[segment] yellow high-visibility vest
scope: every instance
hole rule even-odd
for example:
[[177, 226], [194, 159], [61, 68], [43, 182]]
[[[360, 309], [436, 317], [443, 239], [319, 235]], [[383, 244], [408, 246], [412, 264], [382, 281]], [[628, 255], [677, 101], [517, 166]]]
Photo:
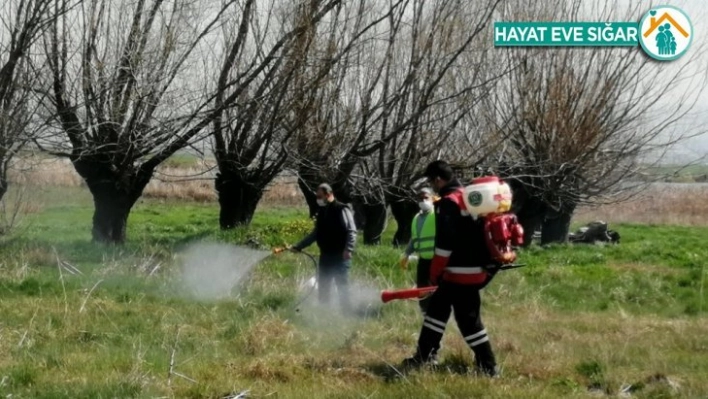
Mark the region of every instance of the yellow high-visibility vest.
[[412, 238], [414, 251], [418, 254], [419, 258], [424, 259], [432, 259], [434, 255], [435, 243], [435, 211], [428, 213], [423, 223], [422, 228], [418, 232], [418, 221], [421, 214], [417, 214], [414, 218], [411, 226], [412, 232]]

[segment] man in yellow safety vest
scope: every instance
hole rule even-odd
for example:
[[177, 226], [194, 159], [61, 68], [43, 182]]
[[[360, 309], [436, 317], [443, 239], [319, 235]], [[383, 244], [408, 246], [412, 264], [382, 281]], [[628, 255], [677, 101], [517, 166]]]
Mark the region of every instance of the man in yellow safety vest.
[[[433, 203], [434, 201], [432, 190], [423, 187], [418, 193], [420, 213], [416, 214], [412, 222], [411, 229], [412, 230], [411, 239], [400, 261], [401, 268], [407, 269], [409, 258], [414, 252], [418, 254], [418, 260], [416, 282], [417, 287], [426, 287], [432, 285], [430, 281], [430, 268], [435, 248], [435, 216]], [[425, 316], [429, 301], [429, 297], [418, 302], [422, 312]]]

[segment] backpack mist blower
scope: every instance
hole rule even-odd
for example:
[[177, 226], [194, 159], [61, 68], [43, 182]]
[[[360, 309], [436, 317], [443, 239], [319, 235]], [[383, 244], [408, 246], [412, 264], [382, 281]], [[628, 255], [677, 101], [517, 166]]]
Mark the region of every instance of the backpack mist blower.
[[[523, 245], [524, 230], [518, 222], [516, 215], [510, 212], [512, 201], [512, 193], [510, 187], [496, 176], [486, 176], [475, 179], [463, 189], [462, 202], [457, 205], [464, 207], [473, 219], [483, 218], [484, 224], [484, 231], [485, 243], [492, 258], [499, 266], [490, 266], [486, 269], [495, 271], [517, 268], [525, 265], [512, 264], [518, 259], [514, 248]], [[437, 287], [432, 286], [408, 289], [383, 291], [381, 295], [382, 302], [386, 303], [392, 300], [422, 298], [434, 292]]]
[[510, 212], [512, 203], [512, 193], [510, 187], [496, 176], [485, 176], [473, 180], [464, 190], [463, 199], [465, 207], [473, 219], [483, 218], [484, 225], [485, 242], [492, 258], [501, 265], [507, 265], [513, 263], [518, 258], [513, 248], [523, 245], [524, 239], [524, 231], [515, 214]]

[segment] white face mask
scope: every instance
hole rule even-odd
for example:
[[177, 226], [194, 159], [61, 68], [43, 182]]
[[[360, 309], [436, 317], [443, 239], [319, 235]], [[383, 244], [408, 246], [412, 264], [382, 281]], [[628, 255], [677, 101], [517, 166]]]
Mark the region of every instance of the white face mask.
[[422, 201], [424, 202], [419, 202], [419, 206], [422, 212], [428, 212], [432, 211], [433, 207], [434, 207], [432, 202], [430, 201]]
[[323, 199], [317, 199], [317, 204], [321, 207], [322, 207], [326, 206], [327, 202]]

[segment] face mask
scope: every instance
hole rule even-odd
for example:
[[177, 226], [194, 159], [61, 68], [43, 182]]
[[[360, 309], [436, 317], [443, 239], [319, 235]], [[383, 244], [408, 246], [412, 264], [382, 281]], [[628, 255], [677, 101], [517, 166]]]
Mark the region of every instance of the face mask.
[[322, 207], [326, 206], [327, 202], [323, 199], [317, 199], [317, 202], [318, 206]]
[[419, 206], [422, 212], [430, 212], [433, 208], [433, 203], [429, 201], [422, 201], [424, 202], [419, 202]]

